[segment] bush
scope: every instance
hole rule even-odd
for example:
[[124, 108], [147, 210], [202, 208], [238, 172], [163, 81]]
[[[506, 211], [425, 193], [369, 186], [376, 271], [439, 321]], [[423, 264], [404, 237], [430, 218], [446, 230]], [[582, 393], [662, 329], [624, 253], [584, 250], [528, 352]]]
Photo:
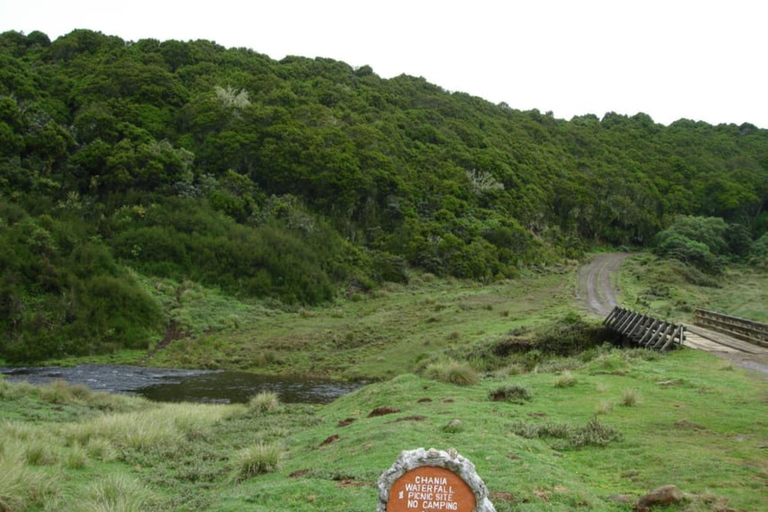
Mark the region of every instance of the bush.
[[532, 399], [532, 394], [526, 387], [518, 385], [505, 385], [489, 392], [489, 398], [494, 401], [504, 401], [519, 404], [521, 404]]
[[621, 433], [611, 426], [601, 423], [597, 418], [593, 418], [581, 427], [562, 423], [548, 423], [540, 424], [524, 422], [516, 422], [511, 425], [511, 430], [514, 434], [531, 439], [537, 438], [559, 440], [552, 443], [553, 448], [560, 449], [573, 449], [588, 446], [603, 446], [622, 439]]

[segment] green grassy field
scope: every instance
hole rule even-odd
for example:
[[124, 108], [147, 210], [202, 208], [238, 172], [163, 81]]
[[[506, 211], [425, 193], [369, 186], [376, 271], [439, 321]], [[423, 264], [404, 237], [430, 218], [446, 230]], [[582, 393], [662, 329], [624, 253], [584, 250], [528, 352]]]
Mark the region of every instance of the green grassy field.
[[115, 354], [47, 362], [69, 365], [85, 362], [98, 362], [215, 369], [236, 369], [268, 374], [298, 374], [354, 380], [380, 380], [416, 370], [421, 362], [442, 352], [491, 343], [513, 332], [519, 332], [543, 325], [579, 309], [574, 302], [575, 268], [486, 285], [471, 281], [437, 279], [429, 274], [418, 276], [408, 285], [390, 284], [374, 292], [341, 299], [324, 307], [288, 309], [262, 304], [247, 304], [221, 296], [218, 292], [188, 283], [176, 285], [167, 281], [145, 280], [145, 287], [166, 303], [166, 311], [191, 335], [175, 341], [149, 359], [144, 351], [120, 352]]
[[[372, 511], [377, 501], [375, 482], [403, 449], [453, 447], [475, 463], [498, 511], [630, 511], [633, 505], [615, 503], [608, 496], [619, 494], [635, 499], [658, 485], [675, 484], [687, 495], [683, 503], [661, 511], [714, 512], [768, 510], [768, 380], [708, 354], [686, 349], [664, 355], [603, 345], [557, 357], [542, 350], [546, 345], [565, 347], [591, 330], [576, 314], [574, 269], [485, 286], [422, 276], [406, 286], [391, 286], [372, 294], [348, 298], [326, 307], [290, 311], [261, 304], [245, 304], [186, 282], [181, 294], [172, 282], [146, 281], [157, 293], [174, 297], [173, 317], [194, 335], [175, 341], [146, 362], [157, 365], [238, 368], [269, 373], [299, 373], [377, 381], [326, 406], [274, 405], [274, 397], [262, 396], [247, 405], [156, 404], [141, 399], [106, 395], [59, 383], [44, 388], [0, 382], [0, 512], [36, 511]], [[619, 280], [625, 305], [683, 318], [699, 305], [749, 317], [761, 314], [768, 275], [732, 269], [716, 288], [696, 285], [675, 265], [642, 255], [628, 259]], [[123, 352], [94, 360], [140, 363], [146, 352]], [[383, 406], [397, 412], [371, 418], [368, 413]], [[533, 350], [519, 354], [511, 348], [530, 343]]]
[[768, 272], [758, 270], [743, 266], [732, 266], [716, 279], [674, 261], [662, 260], [645, 253], [626, 260], [619, 281], [622, 302], [627, 307], [661, 317], [676, 320], [691, 321], [695, 307], [707, 309], [768, 324]]
[[[687, 494], [687, 500], [674, 510], [707, 511], [768, 509], [768, 464], [764, 452], [768, 442], [768, 385], [707, 354], [685, 349], [668, 355], [602, 348], [576, 358], [554, 360], [537, 371], [518, 375], [486, 374], [476, 385], [458, 386], [407, 374], [365, 387], [327, 406], [285, 405], [277, 407], [156, 404], [133, 398], [111, 397], [61, 385], [41, 389], [0, 382], [0, 511], [53, 510], [81, 511], [112, 510], [309, 511], [313, 510], [372, 511], [377, 504], [375, 482], [402, 450], [420, 447], [455, 448], [475, 463], [498, 511], [631, 510], [608, 499], [614, 493], [637, 497], [658, 485], [675, 484]], [[513, 402], [490, 400], [501, 389], [525, 388], [530, 399]], [[368, 413], [383, 406], [398, 411], [374, 418]], [[446, 427], [458, 418], [460, 427]]]

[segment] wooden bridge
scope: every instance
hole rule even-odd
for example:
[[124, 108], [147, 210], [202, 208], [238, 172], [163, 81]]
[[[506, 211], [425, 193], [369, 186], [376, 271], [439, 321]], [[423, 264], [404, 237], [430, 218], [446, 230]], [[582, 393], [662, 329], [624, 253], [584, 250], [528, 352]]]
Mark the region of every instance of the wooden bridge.
[[668, 350], [684, 344], [686, 330], [684, 326], [674, 324], [619, 307], [615, 307], [602, 323], [607, 327], [631, 340], [637, 345], [644, 348], [659, 350]]
[[768, 325], [750, 320], [701, 309], [696, 309], [694, 315], [694, 325], [712, 330], [746, 341], [755, 345], [768, 348]]

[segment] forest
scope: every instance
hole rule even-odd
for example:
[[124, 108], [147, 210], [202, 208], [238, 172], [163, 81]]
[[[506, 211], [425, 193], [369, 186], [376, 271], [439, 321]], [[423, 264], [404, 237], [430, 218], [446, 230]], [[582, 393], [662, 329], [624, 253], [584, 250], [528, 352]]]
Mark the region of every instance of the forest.
[[488, 282], [548, 268], [599, 248], [646, 248], [691, 265], [705, 276], [716, 276], [729, 261], [768, 268], [768, 131], [747, 123], [714, 125], [682, 119], [664, 127], [645, 115], [582, 115], [566, 121], [536, 110], [522, 111], [404, 75], [384, 80], [369, 66], [355, 68], [333, 59], [290, 56], [278, 61], [246, 48], [224, 48], [212, 41], [130, 41], [88, 30], [76, 30], [53, 41], [42, 32], [0, 34], [0, 358], [17, 363], [124, 348], [146, 348], [170, 328], [167, 312], [142, 286], [142, 276], [200, 283], [244, 299], [265, 299], [288, 305], [318, 305], [345, 294], [369, 291], [386, 282], [407, 282], [414, 271]]

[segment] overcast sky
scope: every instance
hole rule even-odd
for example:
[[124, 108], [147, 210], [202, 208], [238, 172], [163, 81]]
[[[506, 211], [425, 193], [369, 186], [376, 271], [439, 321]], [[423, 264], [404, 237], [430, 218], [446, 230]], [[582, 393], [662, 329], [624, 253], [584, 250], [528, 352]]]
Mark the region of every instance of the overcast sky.
[[609, 111], [632, 115], [642, 111], [664, 125], [681, 118], [707, 121], [712, 124], [749, 122], [768, 129], [767, 44], [768, 1], [760, 0], [693, 1], [685, 0], [529, 0], [521, 1], [345, 0], [197, 1], [131, 0], [0, 0], [0, 30], [44, 31], [52, 40], [77, 28], [88, 28], [133, 41], [144, 38], [188, 40], [209, 39], [227, 47], [247, 47], [278, 60], [287, 55], [334, 58], [356, 67], [369, 64], [380, 77], [389, 78], [403, 73], [421, 77], [450, 91], [461, 91], [518, 109], [552, 111], [558, 119], [591, 113], [600, 116]]

